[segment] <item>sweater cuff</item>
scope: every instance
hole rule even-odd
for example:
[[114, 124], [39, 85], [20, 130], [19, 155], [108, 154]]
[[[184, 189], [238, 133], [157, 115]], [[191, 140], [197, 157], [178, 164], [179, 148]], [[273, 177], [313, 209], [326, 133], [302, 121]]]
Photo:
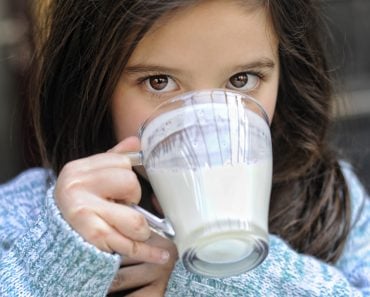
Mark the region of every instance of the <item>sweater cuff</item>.
[[102, 251], [85, 241], [78, 233], [74, 231], [62, 217], [60, 212], [55, 203], [53, 195], [54, 193], [54, 186], [47, 190], [45, 208], [36, 224], [17, 246], [14, 252], [20, 254], [15, 257], [20, 263], [17, 264], [24, 269], [25, 277], [27, 277], [33, 291], [39, 292], [46, 296], [60, 296], [61, 290], [64, 296], [87, 296], [93, 294], [93, 296], [104, 296], [108, 289], [119, 267], [119, 256], [110, 254]]

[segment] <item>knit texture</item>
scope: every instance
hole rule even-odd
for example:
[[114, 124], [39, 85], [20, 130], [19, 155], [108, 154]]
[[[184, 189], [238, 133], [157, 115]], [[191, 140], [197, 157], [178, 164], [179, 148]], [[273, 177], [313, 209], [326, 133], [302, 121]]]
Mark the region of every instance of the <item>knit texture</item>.
[[[54, 202], [53, 193], [53, 179], [50, 183], [50, 172], [44, 169], [36, 168], [24, 172], [12, 181], [0, 187], [0, 296], [54, 296], [80, 296], [93, 297], [106, 296], [110, 285], [119, 267], [119, 256], [103, 252], [83, 240], [64, 220]], [[188, 272], [179, 260], [176, 265], [167, 288], [166, 296], [211, 296], [216, 297], [239, 296], [370, 296], [370, 202], [366, 193], [348, 165], [341, 164], [349, 185], [352, 202], [352, 229], [343, 254], [334, 267], [313, 257], [297, 253], [281, 239], [271, 234], [269, 254], [265, 261], [255, 269], [239, 276], [222, 279], [205, 278]]]

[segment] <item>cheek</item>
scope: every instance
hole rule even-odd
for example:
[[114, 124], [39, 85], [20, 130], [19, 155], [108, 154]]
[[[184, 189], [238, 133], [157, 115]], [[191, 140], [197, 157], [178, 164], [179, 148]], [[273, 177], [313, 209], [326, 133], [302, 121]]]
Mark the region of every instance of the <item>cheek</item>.
[[118, 142], [130, 136], [137, 136], [140, 127], [147, 117], [149, 113], [148, 111], [147, 113], [145, 107], [140, 104], [140, 100], [133, 100], [134, 96], [128, 92], [120, 92], [118, 89], [114, 94], [112, 102], [112, 113], [115, 135]]
[[138, 130], [142, 122], [141, 120], [133, 116], [130, 116], [133, 114], [128, 114], [122, 111], [117, 111], [119, 112], [115, 112], [115, 116], [113, 118], [114, 123], [115, 135], [117, 139], [117, 141], [120, 141], [130, 136], [133, 136], [137, 135]]
[[273, 94], [271, 94], [271, 98], [270, 96], [263, 105], [264, 106], [269, 118], [270, 123], [271, 125], [274, 114], [276, 105], [277, 97], [277, 92]]
[[268, 115], [271, 124], [274, 114], [277, 100], [278, 90], [278, 79], [274, 79], [268, 86], [266, 86], [258, 99], [261, 103], [262, 105], [265, 109]]
[[268, 116], [270, 124], [271, 124], [272, 120], [275, 110], [276, 103], [277, 97], [277, 93], [278, 92], [271, 89], [266, 92], [262, 92], [257, 96], [253, 97], [262, 105]]

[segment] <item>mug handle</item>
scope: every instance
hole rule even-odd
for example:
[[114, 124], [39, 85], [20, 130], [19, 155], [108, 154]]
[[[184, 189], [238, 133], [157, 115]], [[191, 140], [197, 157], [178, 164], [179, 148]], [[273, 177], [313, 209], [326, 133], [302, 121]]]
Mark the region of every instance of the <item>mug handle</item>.
[[[168, 220], [159, 218], [136, 204], [132, 204], [131, 207], [140, 213], [145, 217], [149, 224], [152, 230], [163, 237], [170, 239], [173, 239], [175, 235], [175, 232], [172, 226]], [[137, 152], [130, 152], [124, 153], [130, 160], [132, 166], [138, 166], [143, 165], [143, 155], [141, 150]]]

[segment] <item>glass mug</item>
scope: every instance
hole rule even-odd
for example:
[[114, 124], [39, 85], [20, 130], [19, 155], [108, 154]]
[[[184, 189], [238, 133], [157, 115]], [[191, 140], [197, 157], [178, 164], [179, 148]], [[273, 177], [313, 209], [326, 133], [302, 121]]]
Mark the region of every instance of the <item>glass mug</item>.
[[164, 236], [173, 240], [185, 267], [190, 271], [204, 276], [221, 278], [240, 274], [254, 268], [264, 260], [268, 252], [268, 214], [272, 177], [272, 148], [268, 117], [262, 106], [254, 99], [246, 95], [229, 90], [213, 89], [186, 93], [161, 103], [144, 123], [139, 132], [142, 151], [128, 153], [133, 166], [143, 165], [153, 189], [164, 213], [165, 219], [160, 219], [138, 206], [132, 206], [144, 215], [153, 229]]

